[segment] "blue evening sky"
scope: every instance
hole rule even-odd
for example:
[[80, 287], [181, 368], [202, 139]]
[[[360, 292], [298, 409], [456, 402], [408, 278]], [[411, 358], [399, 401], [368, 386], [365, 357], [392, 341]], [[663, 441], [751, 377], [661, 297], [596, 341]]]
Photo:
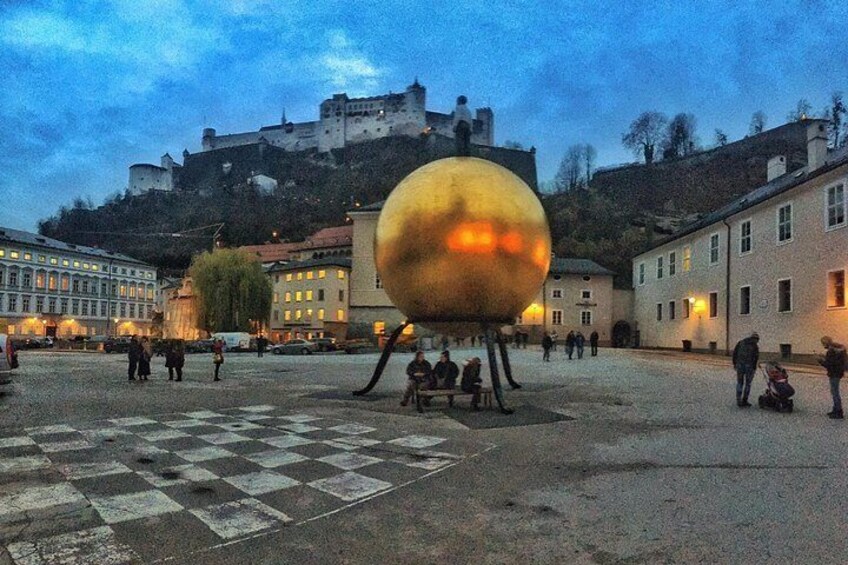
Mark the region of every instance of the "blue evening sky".
[[670, 115], [684, 110], [696, 114], [701, 142], [712, 143], [714, 128], [721, 128], [734, 140], [745, 135], [752, 112], [762, 109], [768, 116], [768, 127], [779, 126], [799, 98], [808, 98], [819, 112], [833, 90], [848, 90], [848, 1], [769, 2], [603, 1], [572, 2], [462, 1], [394, 2], [247, 0], [136, 0], [35, 2], [0, 0], [0, 226], [34, 230], [38, 221], [79, 196], [91, 197], [96, 204], [126, 185], [130, 163], [155, 162], [167, 151], [179, 161], [183, 148], [197, 152], [203, 126], [215, 127], [219, 133], [246, 131], [279, 121], [283, 107], [290, 121], [316, 120], [318, 103], [336, 92], [363, 95], [403, 90], [416, 76], [428, 89], [428, 108], [449, 113], [458, 94], [466, 93], [472, 106], [489, 105], [495, 110], [497, 144], [510, 140], [536, 146], [540, 181], [551, 179], [568, 144], [590, 142], [597, 148], [599, 166], [634, 160], [620, 145], [621, 134], [642, 110], [654, 109]]

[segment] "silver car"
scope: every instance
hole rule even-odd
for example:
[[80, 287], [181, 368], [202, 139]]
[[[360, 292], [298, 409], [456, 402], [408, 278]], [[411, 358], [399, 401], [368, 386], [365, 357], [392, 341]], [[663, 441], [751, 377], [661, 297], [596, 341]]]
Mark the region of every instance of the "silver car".
[[271, 347], [271, 352], [276, 355], [287, 354], [297, 354], [308, 355], [314, 353], [318, 350], [318, 346], [316, 343], [303, 339], [291, 339], [281, 344], [275, 345]]

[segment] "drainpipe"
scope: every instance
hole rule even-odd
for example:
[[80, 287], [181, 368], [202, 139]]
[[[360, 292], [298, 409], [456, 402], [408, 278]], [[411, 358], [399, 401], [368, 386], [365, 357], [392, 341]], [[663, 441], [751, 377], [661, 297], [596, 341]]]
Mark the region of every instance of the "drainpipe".
[[726, 219], [722, 221], [726, 228], [726, 247], [727, 245], [726, 262], [725, 291], [725, 356], [729, 355], [730, 351], [730, 292], [731, 270], [731, 228]]

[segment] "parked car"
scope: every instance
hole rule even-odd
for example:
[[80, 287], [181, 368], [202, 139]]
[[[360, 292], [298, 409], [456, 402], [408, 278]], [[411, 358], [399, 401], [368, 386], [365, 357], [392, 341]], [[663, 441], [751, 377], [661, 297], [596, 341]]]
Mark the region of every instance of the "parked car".
[[18, 367], [18, 361], [17, 354], [11, 340], [7, 334], [0, 334], [0, 385], [6, 385], [11, 383], [11, 372]]
[[213, 339], [220, 339], [224, 342], [225, 350], [228, 351], [249, 351], [251, 348], [251, 335], [245, 332], [219, 332], [211, 335]]
[[338, 349], [336, 343], [336, 338], [325, 337], [323, 338], [315, 338], [310, 340], [318, 346], [318, 351], [323, 352], [335, 351]]
[[44, 338], [38, 337], [33, 337], [29, 338], [23, 338], [11, 340], [11, 342], [16, 350], [35, 349], [43, 348], [47, 346]]
[[105, 353], [127, 353], [129, 349], [130, 339], [122, 337], [110, 338], [103, 343], [103, 349]]
[[355, 339], [346, 341], [342, 346], [346, 354], [371, 353], [379, 352], [379, 348], [368, 339]]
[[292, 339], [280, 344], [276, 345], [271, 348], [271, 352], [276, 355], [287, 354], [301, 354], [306, 355], [314, 353], [318, 350], [318, 344], [304, 339]]
[[212, 347], [215, 341], [211, 339], [200, 340], [188, 341], [185, 345], [185, 353], [209, 353], [212, 351]]

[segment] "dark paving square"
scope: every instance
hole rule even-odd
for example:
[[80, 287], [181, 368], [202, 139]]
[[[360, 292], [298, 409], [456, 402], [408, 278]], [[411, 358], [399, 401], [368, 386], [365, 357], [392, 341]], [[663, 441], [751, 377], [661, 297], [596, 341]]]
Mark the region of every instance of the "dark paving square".
[[29, 455], [42, 454], [41, 449], [36, 445], [23, 445], [11, 447], [0, 448], [0, 458], [5, 458]]
[[315, 459], [341, 452], [342, 450], [320, 443], [314, 443], [305, 445], [295, 446], [285, 449], [303, 455], [311, 459]]
[[113, 457], [109, 452], [95, 447], [94, 448], [47, 453], [44, 454], [56, 465], [72, 463], [89, 463], [100, 462], [112, 459]]
[[87, 496], [110, 496], [151, 490], [150, 484], [141, 477], [135, 473], [122, 473], [110, 475], [100, 476], [81, 479], [71, 481], [75, 488]]
[[[187, 437], [178, 438], [153, 442], [150, 443], [158, 448], [170, 451], [179, 451], [203, 448], [204, 447], [208, 447], [210, 444], [198, 437], [191, 436]], [[220, 433], [220, 429], [216, 432], [210, 432], [213, 433]], [[183, 432], [185, 430], [177, 430]], [[198, 436], [202, 434], [194, 434]]]
[[224, 415], [208, 418], [202, 419], [209, 424], [216, 424], [230, 423], [241, 422], [244, 421], [234, 415]]
[[241, 441], [219, 445], [222, 447], [231, 452], [241, 455], [247, 455], [263, 451], [267, 451], [271, 446], [257, 440], [251, 440], [247, 441]]
[[367, 476], [373, 478], [388, 482], [395, 486], [417, 479], [430, 472], [424, 469], [410, 467], [393, 461], [385, 461], [385, 462], [373, 464], [353, 471]]
[[147, 433], [148, 432], [163, 431], [171, 429], [163, 424], [159, 423], [152, 423], [148, 424], [129, 426], [115, 426], [135, 434]]
[[168, 469], [175, 466], [184, 465], [190, 463], [175, 454], [168, 452], [150, 452], [134, 451], [129, 453], [124, 453], [119, 460], [130, 468], [136, 470], [156, 472]]
[[464, 410], [457, 408], [444, 410], [443, 413], [462, 424], [472, 429], [489, 429], [526, 426], [552, 423], [556, 422], [574, 420], [574, 418], [531, 405], [526, 404], [513, 407], [515, 413], [507, 415], [500, 413], [498, 409], [475, 411]]
[[282, 512], [292, 518], [295, 522], [314, 517], [337, 509], [346, 504], [336, 497], [303, 484], [283, 490], [256, 496], [257, 499], [271, 507]]
[[239, 500], [249, 496], [223, 480], [217, 480], [197, 482], [160, 488], [166, 495], [187, 509], [192, 509]]
[[[255, 439], [267, 438], [272, 437], [277, 437], [285, 433], [285, 430], [281, 430], [273, 427], [264, 427], [260, 429], [238, 430], [234, 431], [234, 433]], [[264, 421], [262, 422], [253, 422], [259, 425], [264, 425]]]
[[187, 511], [181, 511], [142, 519], [129, 521], [112, 525], [114, 531], [118, 540], [133, 548], [145, 563], [174, 556], [186, 555], [194, 551], [202, 550], [221, 542], [220, 538], [201, 521]]
[[[228, 457], [195, 463], [196, 466], [201, 467], [210, 471], [220, 477], [232, 476], [265, 470], [265, 468], [257, 464], [240, 457]], [[266, 449], [271, 446], [266, 446]]]
[[[204, 424], [196, 426], [175, 428], [170, 428], [184, 433], [195, 436], [212, 434], [222, 432], [221, 428], [217, 426]], [[188, 417], [183, 415], [183, 419], [191, 419]]]
[[[329, 440], [337, 438], [341, 435], [340, 433], [332, 430], [323, 429], [310, 432], [300, 433], [301, 436], [315, 441]], [[339, 425], [335, 423], [331, 425]]]
[[274, 469], [277, 471], [291, 478], [304, 483], [337, 475], [344, 471], [325, 463], [317, 461], [302, 461]]
[[56, 512], [50, 512], [50, 519], [39, 519], [37, 511], [35, 517], [28, 516], [20, 521], [0, 522], [0, 563], [11, 563], [3, 558], [8, 559], [2, 546], [13, 542], [35, 540], [42, 538], [74, 532], [82, 529], [98, 527], [104, 525], [104, 522], [93, 506], [89, 505], [72, 510]]

